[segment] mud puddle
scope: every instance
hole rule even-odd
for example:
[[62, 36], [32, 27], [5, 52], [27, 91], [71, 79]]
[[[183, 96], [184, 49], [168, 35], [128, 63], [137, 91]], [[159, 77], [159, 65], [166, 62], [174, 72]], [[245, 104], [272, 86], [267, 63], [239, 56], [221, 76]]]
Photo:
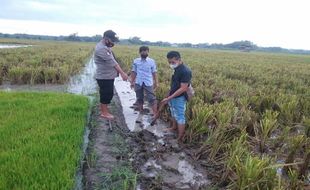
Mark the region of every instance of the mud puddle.
[[131, 132], [129, 139], [128, 138], [130, 146], [133, 147], [132, 152], [132, 164], [139, 174], [137, 189], [145, 190], [150, 189], [206, 189], [210, 184], [206, 172], [198, 164], [194, 162], [192, 158], [183, 151], [183, 147], [178, 144], [176, 140], [176, 134], [169, 132], [165, 132], [165, 128], [169, 127], [168, 124], [160, 120], [157, 121], [156, 125], [152, 126], [150, 124], [152, 117], [151, 109], [144, 105], [145, 109], [144, 114], [138, 113], [133, 105], [135, 102], [135, 93], [130, 87], [129, 82], [122, 81], [119, 77], [115, 81], [115, 88], [118, 95], [124, 116], [125, 121], [128, 128]]

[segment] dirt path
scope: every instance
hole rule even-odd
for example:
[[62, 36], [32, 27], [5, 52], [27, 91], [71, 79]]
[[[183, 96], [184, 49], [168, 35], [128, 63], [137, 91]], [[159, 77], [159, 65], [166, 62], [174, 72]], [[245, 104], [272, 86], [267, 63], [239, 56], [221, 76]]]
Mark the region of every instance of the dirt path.
[[[145, 125], [136, 128], [132, 131], [129, 130], [123, 113], [122, 102], [118, 96], [114, 96], [110, 109], [117, 116], [117, 120], [112, 123], [113, 131], [109, 131], [108, 122], [99, 117], [99, 103], [94, 106], [91, 119], [92, 125], [90, 135], [90, 140], [84, 165], [84, 185], [85, 189], [121, 189], [124, 187], [119, 184], [124, 180], [131, 189], [140, 189], [144, 190], [155, 189], [205, 189], [209, 187], [210, 182], [204, 169], [194, 162], [190, 155], [185, 153], [184, 147], [179, 146], [175, 139], [175, 135], [171, 133], [163, 133], [162, 129], [168, 126], [166, 123], [160, 122], [153, 127]], [[144, 114], [141, 119], [146, 120], [150, 119], [150, 114]], [[133, 113], [138, 116], [138, 114], [131, 108]], [[134, 183], [137, 177], [137, 184]]]

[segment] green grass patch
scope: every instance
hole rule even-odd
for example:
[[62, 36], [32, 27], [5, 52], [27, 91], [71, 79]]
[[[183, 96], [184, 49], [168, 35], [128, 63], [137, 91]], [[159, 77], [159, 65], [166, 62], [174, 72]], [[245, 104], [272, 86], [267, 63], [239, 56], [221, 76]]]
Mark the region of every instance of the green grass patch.
[[0, 91], [0, 189], [72, 189], [75, 181], [75, 174], [79, 165], [81, 154], [81, 146], [83, 142], [83, 136], [89, 104], [88, 99], [84, 97], [66, 94], [46, 93], [3, 92]]
[[103, 178], [103, 182], [100, 185], [99, 189], [108, 190], [132, 190], [136, 189], [137, 178], [137, 174], [133, 172], [133, 170], [130, 166], [126, 165], [120, 165], [122, 166], [118, 166], [113, 169], [112, 173], [107, 174], [107, 173], [102, 174], [101, 177]]

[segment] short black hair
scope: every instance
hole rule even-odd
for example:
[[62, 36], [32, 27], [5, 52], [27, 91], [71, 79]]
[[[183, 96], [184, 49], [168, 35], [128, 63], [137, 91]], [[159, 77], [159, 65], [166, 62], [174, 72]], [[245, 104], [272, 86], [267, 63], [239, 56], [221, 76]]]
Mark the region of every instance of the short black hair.
[[181, 56], [179, 52], [177, 51], [171, 51], [167, 53], [167, 58], [170, 59], [174, 58], [179, 59], [181, 58]]
[[139, 52], [145, 51], [149, 51], [149, 47], [147, 46], [142, 46], [139, 48]]

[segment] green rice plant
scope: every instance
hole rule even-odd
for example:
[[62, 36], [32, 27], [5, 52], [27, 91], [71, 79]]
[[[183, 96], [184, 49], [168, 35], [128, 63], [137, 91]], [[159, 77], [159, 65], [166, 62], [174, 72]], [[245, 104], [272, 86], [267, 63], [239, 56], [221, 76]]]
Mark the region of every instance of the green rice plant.
[[30, 84], [32, 85], [37, 84], [44, 83], [44, 77], [42, 72], [42, 68], [38, 67], [37, 68], [33, 68], [31, 69], [31, 73]]
[[217, 126], [211, 130], [209, 130], [207, 139], [205, 140], [199, 150], [198, 157], [203, 156], [207, 156], [209, 160], [214, 161], [218, 159], [221, 159], [226, 156], [222, 154], [227, 150], [227, 145], [231, 140], [234, 136], [230, 133], [235, 129], [228, 128], [224, 126], [218, 125], [220, 126]]
[[[290, 139], [289, 148], [288, 147], [289, 153], [285, 161], [285, 164], [290, 164], [294, 162], [295, 158], [297, 153], [304, 144], [305, 144], [306, 140], [305, 136], [303, 135], [299, 135], [295, 136]], [[283, 169], [286, 174], [288, 174], [289, 170], [291, 170], [293, 169], [291, 165], [285, 165]]]
[[308, 138], [310, 138], [310, 118], [304, 118], [303, 120], [303, 124], [305, 128], [305, 136]]
[[300, 164], [299, 169], [299, 179], [306, 179], [308, 175], [308, 171], [310, 163], [310, 150], [309, 141], [306, 145], [306, 152], [304, 157], [303, 162], [304, 163]]
[[[6, 79], [15, 84], [41, 84], [46, 82], [44, 74], [44, 68], [53, 68], [59, 70], [59, 75], [57, 80], [52, 80], [53, 82], [62, 84], [67, 82], [71, 76], [79, 72], [89, 58], [92, 54], [95, 44], [93, 43], [82, 43], [60, 42], [31, 41], [24, 41], [27, 43], [35, 43], [36, 45], [30, 47], [24, 48], [0, 49], [1, 60], [0, 58], [1, 65], [5, 65], [6, 74]], [[19, 42], [16, 39], [15, 42]]]
[[272, 143], [271, 147], [275, 149], [280, 149], [281, 151], [281, 149], [288, 140], [290, 137], [290, 135], [291, 127], [287, 126], [285, 126], [281, 128], [281, 132], [277, 137], [273, 139], [273, 143]]
[[12, 84], [28, 84], [30, 82], [32, 75], [32, 73], [31, 68], [25, 67], [27, 68], [19, 67], [11, 67], [8, 73], [8, 77], [10, 80]]
[[191, 109], [192, 111], [192, 118], [188, 123], [189, 127], [188, 130], [189, 141], [191, 142], [194, 140], [198, 140], [209, 131], [212, 126], [207, 126], [211, 124], [209, 122], [213, 120], [213, 112], [212, 108], [206, 105], [206, 106], [201, 105], [197, 105]]
[[244, 160], [243, 159], [249, 154], [249, 149], [247, 139], [247, 134], [244, 132], [243, 131], [241, 135], [239, 138], [235, 138], [231, 143], [226, 146], [228, 146], [228, 150], [226, 164], [226, 171], [222, 177], [222, 181], [225, 180], [229, 179], [231, 181], [235, 181], [236, 177], [235, 168], [235, 163], [240, 159]]
[[239, 123], [241, 127], [241, 130], [243, 130], [245, 129], [248, 134], [252, 137], [256, 136], [255, 135], [255, 126], [257, 126], [259, 115], [253, 111], [247, 109], [243, 109], [241, 112], [240, 119], [237, 123]]
[[241, 159], [243, 160], [249, 153], [249, 149], [247, 139], [247, 134], [243, 132], [240, 137], [233, 140], [228, 146], [228, 151], [229, 149], [228, 155], [227, 166], [232, 169], [234, 168], [234, 163], [235, 165], [236, 161], [235, 159]]
[[295, 95], [286, 95], [280, 94], [278, 101], [280, 102], [279, 104], [281, 108], [281, 114], [280, 112], [281, 120], [287, 125], [292, 125], [301, 121], [301, 117], [302, 115], [299, 108], [299, 104], [298, 97]]
[[86, 124], [86, 120], [89, 104], [89, 100], [85, 97], [66, 94], [46, 93], [0, 92], [0, 189], [73, 189], [75, 182], [75, 175], [80, 164], [82, 156], [82, 150], [83, 136]]
[[226, 126], [230, 125], [233, 121], [235, 116], [236, 116], [238, 112], [238, 108], [236, 107], [235, 106], [234, 102], [230, 101], [225, 101], [223, 102], [218, 104], [214, 104], [214, 114], [217, 119], [218, 123], [218, 125]]
[[278, 126], [277, 122], [278, 112], [274, 112], [270, 110], [266, 110], [261, 121], [260, 122], [259, 126], [256, 127], [256, 134], [259, 139], [259, 144], [260, 150], [261, 152], [265, 152], [266, 147], [266, 143], [268, 139], [272, 133], [277, 127]]
[[278, 183], [276, 175], [276, 170], [270, 167], [270, 164], [272, 164], [272, 159], [265, 157], [259, 158], [248, 154], [243, 158], [237, 156], [232, 164], [233, 169], [235, 172], [235, 178], [229, 186], [229, 188], [241, 190], [249, 189], [254, 190], [266, 190], [270, 189], [271, 190], [277, 187]]
[[304, 189], [303, 186], [302, 182], [299, 180], [298, 176], [298, 172], [294, 170], [290, 169], [289, 168], [288, 173], [289, 181], [287, 187], [288, 185], [287, 189], [302, 190]]

